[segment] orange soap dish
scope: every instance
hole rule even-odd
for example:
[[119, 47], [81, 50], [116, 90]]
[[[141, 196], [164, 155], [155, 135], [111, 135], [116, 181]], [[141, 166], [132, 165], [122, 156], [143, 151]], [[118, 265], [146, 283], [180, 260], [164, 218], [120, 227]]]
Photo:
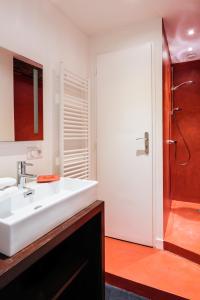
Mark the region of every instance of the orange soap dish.
[[60, 176], [58, 175], [40, 175], [42, 176], [38, 176], [37, 179], [37, 183], [45, 183], [52, 182], [60, 180]]

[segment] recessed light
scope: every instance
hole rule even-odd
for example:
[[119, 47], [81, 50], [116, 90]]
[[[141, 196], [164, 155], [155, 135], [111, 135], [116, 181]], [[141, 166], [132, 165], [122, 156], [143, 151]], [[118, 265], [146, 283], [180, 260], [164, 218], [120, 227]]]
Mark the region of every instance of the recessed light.
[[189, 29], [188, 31], [188, 35], [191, 35], [189, 36], [194, 35], [194, 29]]
[[192, 49], [194, 48], [190, 47], [188, 48], [188, 52], [190, 52], [194, 50]]

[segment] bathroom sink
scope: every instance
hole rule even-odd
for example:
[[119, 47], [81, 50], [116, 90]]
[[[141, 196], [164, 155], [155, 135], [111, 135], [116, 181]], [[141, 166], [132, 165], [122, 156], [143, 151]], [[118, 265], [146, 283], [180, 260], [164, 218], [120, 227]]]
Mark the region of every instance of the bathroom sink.
[[96, 201], [96, 190], [97, 182], [95, 181], [76, 179], [62, 178], [58, 181], [50, 183], [41, 183], [41, 184], [34, 182], [27, 184], [28, 189], [20, 190], [15, 189], [15, 192], [6, 194], [7, 193], [0, 194], [0, 252], [8, 256], [11, 256], [54, 228], [81, 210], [88, 206], [93, 202]]

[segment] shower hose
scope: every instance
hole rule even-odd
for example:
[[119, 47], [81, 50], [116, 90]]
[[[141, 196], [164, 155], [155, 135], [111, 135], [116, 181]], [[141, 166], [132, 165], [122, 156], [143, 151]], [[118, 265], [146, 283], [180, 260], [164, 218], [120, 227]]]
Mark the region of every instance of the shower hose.
[[173, 115], [173, 116], [175, 124], [176, 127], [183, 141], [185, 148], [187, 152], [187, 156], [188, 156], [186, 160], [182, 161], [178, 161], [177, 156], [177, 141], [175, 144], [175, 160], [178, 165], [182, 166], [186, 166], [189, 162], [191, 158], [191, 154], [190, 149], [186, 140], [185, 139], [177, 119], [176, 114], [175, 112]]

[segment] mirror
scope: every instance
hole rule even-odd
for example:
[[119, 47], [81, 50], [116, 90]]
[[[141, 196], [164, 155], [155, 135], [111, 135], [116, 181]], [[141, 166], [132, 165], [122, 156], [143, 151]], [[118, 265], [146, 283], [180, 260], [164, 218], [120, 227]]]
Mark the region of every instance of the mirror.
[[29, 59], [23, 57], [3, 48], [0, 48], [0, 141], [24, 141], [43, 140], [43, 69], [41, 65]]

